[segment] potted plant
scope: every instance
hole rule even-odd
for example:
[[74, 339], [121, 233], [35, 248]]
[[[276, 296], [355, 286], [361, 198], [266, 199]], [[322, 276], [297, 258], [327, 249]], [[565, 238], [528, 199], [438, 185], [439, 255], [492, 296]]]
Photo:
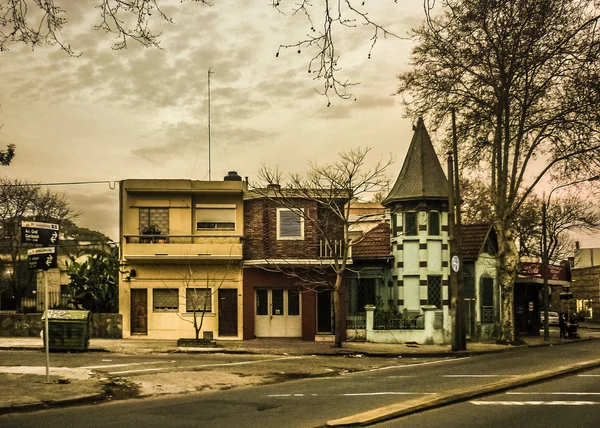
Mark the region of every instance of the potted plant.
[[[160, 235], [162, 234], [160, 229], [154, 223], [143, 228], [141, 232], [142, 235]], [[142, 242], [160, 242], [155, 238], [151, 238], [149, 239], [142, 239]]]

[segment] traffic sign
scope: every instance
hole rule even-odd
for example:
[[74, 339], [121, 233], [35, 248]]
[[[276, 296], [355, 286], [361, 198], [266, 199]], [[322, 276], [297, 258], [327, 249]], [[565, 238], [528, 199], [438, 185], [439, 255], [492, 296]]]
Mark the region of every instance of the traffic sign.
[[23, 243], [40, 244], [46, 246], [55, 246], [59, 245], [59, 224], [38, 222], [23, 221], [21, 224], [21, 239]]
[[46, 248], [36, 248], [27, 250], [28, 258], [28, 265], [29, 269], [41, 269], [46, 270], [58, 267], [56, 249], [55, 247], [50, 247]]
[[457, 273], [458, 273], [460, 266], [460, 262], [459, 257], [455, 255], [455, 256], [452, 257], [451, 262], [451, 266], [453, 271]]

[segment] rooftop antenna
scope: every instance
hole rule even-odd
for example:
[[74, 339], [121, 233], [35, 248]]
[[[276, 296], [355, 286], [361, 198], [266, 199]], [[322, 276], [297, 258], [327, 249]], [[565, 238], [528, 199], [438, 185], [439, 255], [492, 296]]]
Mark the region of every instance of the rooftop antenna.
[[210, 67], [207, 74], [208, 80], [208, 177], [211, 182], [211, 114], [210, 93], [210, 75], [215, 73], [213, 73]]

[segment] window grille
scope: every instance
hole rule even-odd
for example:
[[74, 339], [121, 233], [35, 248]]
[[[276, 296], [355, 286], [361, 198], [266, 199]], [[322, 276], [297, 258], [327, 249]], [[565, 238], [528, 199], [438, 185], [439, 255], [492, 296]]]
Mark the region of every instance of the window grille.
[[442, 309], [442, 276], [428, 276], [427, 291], [427, 296], [428, 304], [436, 306], [438, 309]]

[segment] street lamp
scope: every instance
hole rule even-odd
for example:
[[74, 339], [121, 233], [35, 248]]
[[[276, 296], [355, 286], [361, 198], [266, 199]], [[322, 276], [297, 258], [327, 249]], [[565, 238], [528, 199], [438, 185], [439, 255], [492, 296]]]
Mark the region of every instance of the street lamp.
[[598, 175], [593, 177], [572, 182], [554, 187], [550, 192], [547, 199], [544, 197], [542, 208], [542, 266], [543, 288], [544, 321], [544, 341], [549, 341], [548, 304], [549, 306], [548, 280], [549, 260], [547, 238], [547, 208], [550, 203], [550, 199], [554, 191], [558, 189], [584, 182], [588, 182], [600, 180], [600, 175]]

